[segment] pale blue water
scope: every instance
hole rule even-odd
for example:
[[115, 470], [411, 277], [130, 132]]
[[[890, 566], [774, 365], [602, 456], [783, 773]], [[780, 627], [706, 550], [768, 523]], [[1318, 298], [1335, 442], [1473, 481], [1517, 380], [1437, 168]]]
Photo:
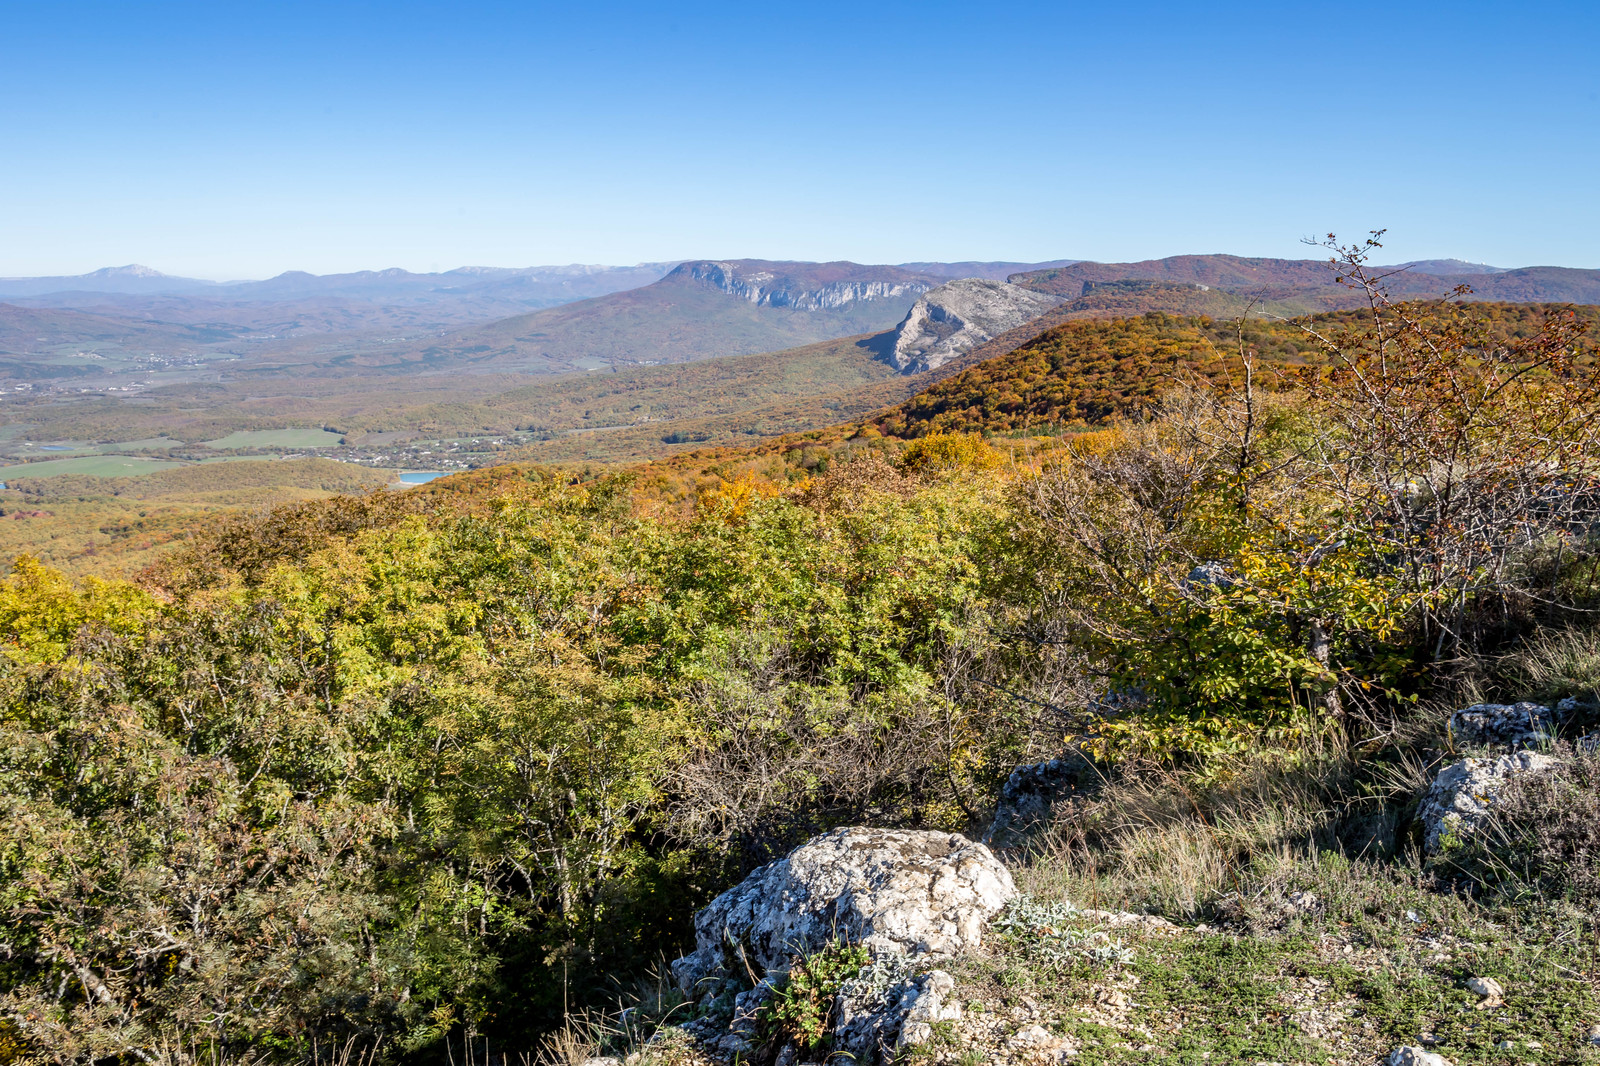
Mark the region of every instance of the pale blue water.
[[39, 450], [48, 451], [65, 451], [74, 450], [74, 446], [50, 445], [41, 445]]
[[438, 471], [411, 471], [401, 473], [399, 478], [400, 482], [413, 485], [426, 483], [436, 478], [444, 476], [448, 472]]

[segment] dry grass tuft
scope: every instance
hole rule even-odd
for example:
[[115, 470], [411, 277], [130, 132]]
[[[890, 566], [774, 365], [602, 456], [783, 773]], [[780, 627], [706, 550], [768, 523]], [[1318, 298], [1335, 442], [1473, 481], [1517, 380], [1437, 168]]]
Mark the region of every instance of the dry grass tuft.
[[1020, 875], [1026, 891], [1036, 895], [1066, 897], [1081, 905], [1142, 911], [1193, 920], [1215, 914], [1218, 899], [1237, 891], [1243, 879], [1260, 880], [1326, 853], [1352, 858], [1388, 858], [1406, 849], [1400, 808], [1384, 800], [1416, 793], [1426, 775], [1419, 762], [1395, 762], [1365, 773], [1365, 787], [1355, 785], [1352, 763], [1342, 759], [1296, 769], [1246, 762], [1214, 784], [1201, 785], [1159, 765], [1130, 768], [1090, 796], [1060, 807], [1050, 828], [1036, 841], [1032, 858]]

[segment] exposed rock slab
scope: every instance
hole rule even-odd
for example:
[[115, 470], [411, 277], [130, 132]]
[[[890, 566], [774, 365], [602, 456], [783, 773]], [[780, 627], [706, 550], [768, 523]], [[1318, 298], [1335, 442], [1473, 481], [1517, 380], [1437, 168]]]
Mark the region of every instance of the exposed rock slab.
[[1007, 283], [970, 277], [950, 282], [922, 294], [897, 328], [894, 348], [889, 357], [895, 367], [906, 374], [934, 369], [999, 334], [1022, 325], [1059, 305], [1061, 298]]
[[818, 950], [839, 937], [863, 944], [876, 956], [922, 953], [954, 954], [980, 946], [985, 922], [1017, 894], [1010, 874], [987, 847], [955, 834], [927, 831], [845, 828], [817, 837], [778, 861], [759, 868], [696, 915], [696, 951], [672, 963], [673, 978], [690, 995], [702, 981], [729, 976], [760, 976], [784, 973], [794, 955]]
[[1456, 743], [1469, 746], [1497, 746], [1515, 750], [1547, 744], [1554, 739], [1554, 725], [1560, 714], [1547, 706], [1531, 702], [1519, 702], [1511, 705], [1479, 704], [1460, 709], [1452, 713], [1449, 724], [1450, 732]]
[[1072, 795], [1087, 764], [1076, 756], [1019, 766], [1009, 775], [1002, 787], [995, 815], [983, 838], [985, 843], [997, 846], [1009, 846], [1048, 823], [1055, 804]]
[[1538, 753], [1522, 751], [1492, 759], [1462, 759], [1441, 770], [1427, 792], [1418, 813], [1424, 831], [1425, 851], [1436, 852], [1447, 838], [1465, 836], [1475, 831], [1490, 816], [1499, 788], [1514, 775], [1547, 770], [1559, 764], [1556, 758]]

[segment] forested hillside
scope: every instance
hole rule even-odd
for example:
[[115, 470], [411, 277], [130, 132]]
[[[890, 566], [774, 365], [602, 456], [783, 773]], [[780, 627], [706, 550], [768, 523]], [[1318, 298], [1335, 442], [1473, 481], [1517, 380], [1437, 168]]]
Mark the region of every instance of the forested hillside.
[[[1384, 885], [1427, 914], [1447, 905], [1519, 931], [1570, 971], [1595, 923], [1592, 808], [1531, 792], [1504, 835], [1421, 857], [1408, 812], [1439, 760], [1444, 709], [1480, 698], [1570, 700], [1572, 737], [1600, 715], [1597, 554], [1600, 385], [1591, 356], [1594, 309], [1379, 304], [1378, 313], [1238, 325], [1158, 314], [1063, 325], [863, 423], [621, 471], [505, 464], [407, 491], [309, 501], [221, 520], [126, 581], [73, 581], [24, 554], [0, 590], [0, 1063], [439, 1061], [449, 1047], [575, 1057], [665, 1023], [732, 1009], [667, 990], [659, 968], [692, 944], [694, 909], [760, 864], [837, 825], [982, 831], [1013, 768], [1057, 757], [1081, 762], [1087, 780], [1038, 847], [1012, 860], [1088, 899], [1248, 932], [1256, 900], [1300, 886]], [[1330, 972], [1377, 1041], [1429, 1026], [1462, 1042], [1487, 1039], [1432, 986], [1412, 997], [1407, 968]], [[1129, 973], [1131, 954], [1022, 955], [996, 989], [1094, 986]], [[1525, 1012], [1543, 1035], [1600, 1006], [1593, 987], [1530, 969], [1551, 991]], [[817, 1021], [775, 1008], [762, 1020], [772, 1054]], [[1017, 918], [1000, 944], [1032, 943], [1042, 924]], [[1565, 809], [1562, 833], [1516, 834]], [[1332, 1053], [1307, 1029], [1308, 1062]]]
[[[1069, 322], [1046, 331], [1009, 352], [974, 365], [869, 420], [879, 432], [912, 437], [935, 431], [1008, 432], [1048, 426], [1085, 427], [1149, 413], [1173, 389], [1201, 381], [1222, 382], [1241, 372], [1241, 355], [1251, 356], [1262, 372], [1256, 386], [1269, 390], [1293, 387], [1305, 381], [1307, 369], [1329, 365], [1328, 338], [1362, 323], [1360, 312], [1327, 313], [1293, 320], [1253, 317], [1243, 323], [1154, 312], [1135, 317]], [[1462, 344], [1506, 344], [1527, 340], [1552, 324], [1569, 320], [1589, 327], [1600, 326], [1600, 308], [1544, 304], [1482, 304], [1467, 310], [1449, 304], [1422, 304], [1411, 311], [1436, 328], [1457, 330]], [[1576, 341], [1580, 365], [1590, 365], [1597, 349], [1596, 339], [1587, 335]]]

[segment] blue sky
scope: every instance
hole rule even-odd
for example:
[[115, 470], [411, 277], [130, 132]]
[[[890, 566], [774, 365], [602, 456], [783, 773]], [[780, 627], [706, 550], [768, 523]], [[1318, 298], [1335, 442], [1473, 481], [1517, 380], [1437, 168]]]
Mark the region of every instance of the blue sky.
[[1600, 3], [1033, 3], [587, 4], [493, 3], [0, 3], [0, 275], [73, 273], [130, 261], [201, 278], [263, 277], [279, 272], [737, 257], [903, 261], [926, 259], [1133, 259], [1191, 252], [1308, 257], [1299, 239], [1331, 230], [1354, 237], [1387, 226], [1387, 258], [1457, 257], [1503, 265], [1600, 265]]

